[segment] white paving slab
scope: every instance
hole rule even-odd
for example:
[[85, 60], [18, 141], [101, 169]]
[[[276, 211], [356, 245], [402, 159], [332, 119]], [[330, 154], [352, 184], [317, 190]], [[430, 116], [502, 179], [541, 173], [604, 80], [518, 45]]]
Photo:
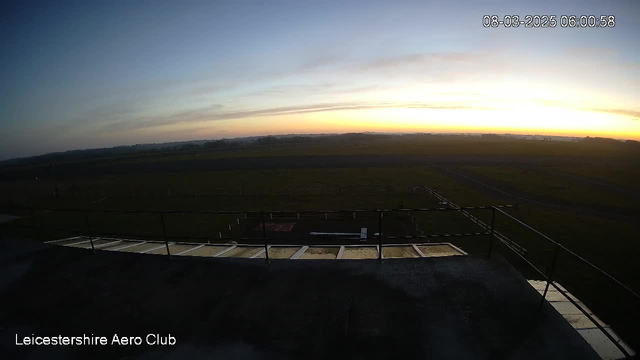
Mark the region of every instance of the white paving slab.
[[[604, 335], [600, 329], [594, 328], [590, 329], [579, 329], [577, 330], [600, 356], [602, 359], [611, 360], [624, 358], [625, 356], [611, 341], [611, 340]], [[606, 328], [607, 331], [614, 336], [614, 337], [630, 354], [634, 354], [633, 350], [628, 347], [610, 328]]]
[[[624, 358], [624, 354], [618, 348], [586, 315], [565, 297], [562, 293], [558, 291], [552, 286], [550, 286], [545, 298], [576, 330], [590, 345], [599, 355], [602, 359], [609, 360]], [[631, 355], [636, 354], [611, 328], [598, 318], [576, 297], [559, 284], [554, 282], [566, 295], [576, 302], [581, 307], [612, 335]], [[532, 280], [528, 282], [542, 295], [546, 286], [546, 281]]]

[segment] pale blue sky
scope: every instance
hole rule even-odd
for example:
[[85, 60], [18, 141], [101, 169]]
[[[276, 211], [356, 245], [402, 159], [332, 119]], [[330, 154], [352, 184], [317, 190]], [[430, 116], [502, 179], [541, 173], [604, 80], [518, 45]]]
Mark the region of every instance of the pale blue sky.
[[[562, 114], [545, 108], [595, 112], [603, 115], [589, 120], [584, 133], [639, 138], [640, 62], [640, 2], [630, 0], [586, 1], [276, 1], [235, 1], [20, 1], [2, 4], [0, 72], [0, 158], [40, 154], [45, 152], [136, 143], [312, 131], [325, 132], [348, 130], [392, 130], [395, 121], [405, 124], [397, 130], [446, 131], [482, 128], [483, 122], [457, 121], [477, 111], [531, 109], [532, 104], [546, 106], [540, 114]], [[482, 28], [483, 14], [548, 14], [616, 15], [615, 29], [534, 29]], [[561, 113], [570, 117], [557, 132], [580, 133], [580, 113]], [[532, 129], [530, 123], [487, 123], [487, 129]]]

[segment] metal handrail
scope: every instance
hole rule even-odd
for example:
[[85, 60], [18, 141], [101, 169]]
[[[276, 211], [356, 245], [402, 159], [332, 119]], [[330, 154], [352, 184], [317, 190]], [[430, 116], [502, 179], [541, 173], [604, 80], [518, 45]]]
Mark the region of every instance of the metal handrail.
[[617, 284], [628, 291], [638, 299], [640, 299], [637, 293], [612, 276], [601, 269], [549, 237], [529, 225], [500, 209], [494, 209], [499, 212], [542, 237], [556, 246], [556, 250], [553, 256], [553, 263], [548, 275], [546, 275], [534, 265], [512, 249], [511, 250], [520, 257], [543, 277], [547, 282], [541, 301], [545, 300], [548, 287], [552, 286], [566, 298], [592, 322], [627, 358], [631, 358], [631, 354], [591, 315], [586, 310], [570, 297], [558, 286], [552, 281], [552, 277], [559, 248], [574, 256], [612, 280]]
[[503, 205], [498, 205], [476, 206], [453, 208], [448, 207], [436, 208], [401, 208], [379, 209], [361, 209], [339, 210], [303, 210], [299, 211], [279, 210], [253, 210], [249, 211], [231, 210], [121, 210], [99, 209], [64, 208], [60, 209], [27, 207], [15, 207], [13, 208], [37, 211], [83, 212], [92, 213], [118, 213], [129, 214], [134, 213], [145, 214], [211, 214], [230, 215], [235, 214], [260, 215], [264, 213], [271, 214], [322, 214], [363, 213], [377, 213], [382, 212], [386, 213], [397, 212], [417, 212], [442, 211], [487, 210], [494, 208], [514, 208], [518, 206], [510, 203]]
[[593, 268], [626, 290], [633, 295], [636, 299], [640, 301], [640, 295], [620, 281], [600, 268], [564, 246], [520, 220], [500, 209], [496, 208], [497, 211], [505, 215], [516, 222], [537, 234], [541, 236], [552, 243], [575, 257]]
[[[277, 240], [277, 237], [268, 237], [265, 226], [267, 214], [283, 215], [318, 214], [338, 214], [372, 213], [377, 214], [379, 221], [379, 227], [377, 236], [367, 238], [367, 240], [378, 240], [381, 249], [385, 238], [389, 240], [403, 238], [419, 238], [482, 235], [489, 235], [489, 256], [491, 255], [492, 239], [498, 235], [494, 228], [495, 215], [496, 211], [504, 215], [555, 245], [554, 261], [557, 254], [557, 249], [561, 249], [593, 268], [633, 295], [639, 301], [640, 295], [608, 273], [546, 235], [501, 209], [510, 208], [516, 208], [518, 205], [506, 205], [474, 206], [463, 207], [419, 208], [385, 209], [317, 210], [292, 211], [284, 210], [272, 210], [246, 211], [230, 210], [226, 211], [206, 210], [134, 210], [66, 209], [20, 208], [29, 210], [33, 219], [33, 228], [46, 229], [45, 227], [39, 227], [35, 222], [34, 211], [80, 212], [84, 215], [86, 231], [89, 236], [92, 248], [95, 252], [92, 238], [91, 229], [88, 222], [87, 213], [151, 214], [159, 214], [162, 225], [162, 236], [148, 235], [140, 235], [146, 237], [163, 238], [167, 249], [167, 255], [171, 256], [168, 240], [173, 238], [192, 239], [208, 239], [201, 237], [180, 236], [180, 237], [168, 236], [164, 225], [164, 214], [206, 214], [229, 215], [242, 214], [246, 216], [259, 216], [262, 220], [262, 232], [265, 249], [266, 260], [269, 261], [268, 254], [268, 244], [270, 240]], [[388, 213], [403, 212], [460, 211], [491, 210], [493, 214], [490, 229], [487, 225], [483, 228], [490, 231], [482, 233], [438, 234], [416, 235], [400, 237], [394, 236], [385, 236], [382, 230], [383, 215]], [[553, 286], [593, 322], [614, 344], [627, 358], [631, 356], [627, 350], [608, 332], [582, 307], [566, 295], [564, 291], [551, 281], [554, 265], [547, 275], [514, 249], [506, 246], [512, 251], [547, 281], [546, 288], [541, 300], [544, 301], [549, 286]], [[226, 237], [219, 240], [238, 240], [242, 238]], [[382, 261], [382, 250], [378, 254], [378, 260]], [[66, 230], [65, 231], [81, 233], [82, 230]]]

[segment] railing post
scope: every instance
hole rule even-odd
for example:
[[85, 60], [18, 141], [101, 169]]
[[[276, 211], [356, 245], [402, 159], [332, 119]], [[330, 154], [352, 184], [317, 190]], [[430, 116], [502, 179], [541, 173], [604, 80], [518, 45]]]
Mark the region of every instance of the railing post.
[[378, 239], [379, 240], [378, 261], [381, 262], [382, 258], [382, 243], [383, 219], [383, 215], [382, 211], [378, 211], [379, 216]]
[[83, 212], [84, 216], [85, 224], [91, 245], [92, 251], [96, 252], [95, 251], [95, 249], [94, 245], [90, 228], [88, 220], [87, 212], [85, 211]]
[[492, 214], [490, 232], [489, 246], [488, 253], [488, 257], [491, 257], [492, 247], [495, 231], [494, 232], [495, 220], [495, 216], [496, 214], [495, 207], [492, 207], [491, 210], [492, 210]]
[[262, 222], [263, 236], [265, 252], [265, 257], [267, 262], [269, 262], [268, 245], [268, 241], [266, 231], [266, 215], [264, 211], [262, 213]]
[[35, 214], [33, 210], [34, 209], [30, 209], [30, 213], [32, 220], [33, 225], [36, 233], [36, 237], [40, 240], [41, 236], [36, 220]]
[[169, 257], [171, 256], [169, 248], [165, 225], [164, 214], [163, 212], [160, 212], [161, 223], [162, 227], [163, 235], [167, 252], [167, 254]]
[[556, 242], [553, 256], [551, 266], [548, 272], [547, 277], [547, 283], [544, 290], [540, 304], [540, 308], [542, 306], [546, 298], [546, 295], [548, 291], [551, 281], [552, 281], [553, 273], [554, 272], [557, 258], [559, 249], [559, 244]]

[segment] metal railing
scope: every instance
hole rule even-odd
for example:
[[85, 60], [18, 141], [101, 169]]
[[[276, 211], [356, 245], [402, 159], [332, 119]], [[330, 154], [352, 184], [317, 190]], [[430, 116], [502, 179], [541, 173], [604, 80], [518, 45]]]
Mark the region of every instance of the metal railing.
[[[357, 239], [370, 241], [377, 240], [379, 247], [386, 240], [413, 239], [451, 238], [477, 236], [489, 236], [493, 230], [489, 228], [481, 232], [441, 233], [417, 234], [395, 236], [383, 233], [385, 216], [396, 214], [406, 214], [430, 212], [445, 212], [494, 211], [495, 208], [508, 208], [515, 207], [515, 205], [496, 205], [494, 206], [476, 206], [452, 208], [448, 207], [431, 208], [383, 209], [317, 210], [294, 211], [282, 210], [239, 211], [227, 210], [218, 211], [214, 210], [135, 210], [81, 209], [76, 208], [58, 209], [28, 208], [31, 220], [28, 226], [18, 225], [18, 227], [35, 229], [37, 231], [61, 231], [88, 236], [91, 248], [95, 250], [93, 239], [99, 236], [126, 236], [136, 238], [153, 238], [162, 239], [167, 247], [167, 254], [171, 256], [168, 244], [170, 239], [209, 240], [213, 239], [231, 241], [256, 240], [255, 236], [251, 238], [233, 236], [223, 237], [220, 231], [217, 238], [209, 236], [168, 236], [166, 224], [166, 215], [175, 214], [200, 215], [233, 215], [239, 218], [260, 220], [262, 227], [262, 239], [266, 247], [269, 243], [282, 238], [276, 237], [270, 237], [266, 228], [266, 223], [275, 217], [280, 220], [288, 218], [299, 219], [309, 215], [319, 216], [326, 220], [332, 215], [342, 215], [344, 219], [367, 217], [372, 220], [376, 218], [378, 227], [377, 236], [369, 232], [366, 238]], [[88, 214], [145, 214], [158, 216], [160, 224], [161, 236], [156, 236], [147, 234], [119, 233], [100, 231], [91, 227]], [[48, 227], [38, 223], [35, 212], [51, 212], [77, 213], [82, 215], [84, 228], [80, 230], [61, 227]]]
[[[508, 249], [546, 281], [545, 288], [541, 298], [540, 307], [544, 304], [550, 285], [554, 288], [567, 299], [597, 327], [622, 353], [627, 358], [634, 356], [628, 352], [589, 312], [553, 281], [555, 271], [559, 252], [562, 251], [576, 259], [603, 276], [614, 285], [625, 291], [637, 304], [640, 308], [640, 295], [632, 289], [602, 269], [543, 233], [503, 210], [503, 208], [496, 206], [492, 206], [492, 213], [490, 225], [486, 224], [467, 212], [464, 207], [459, 207], [454, 203], [440, 195], [433, 189], [425, 187], [432, 195], [452, 208], [461, 210], [463, 215], [482, 228], [488, 230], [491, 234], [490, 239], [488, 256], [491, 256], [493, 241], [494, 238], [498, 239]], [[500, 214], [505, 216], [516, 223], [552, 244], [554, 248], [550, 262], [551, 265], [546, 273], [533, 264], [531, 260], [527, 258], [527, 250], [505, 235], [497, 231], [495, 227], [496, 217], [496, 211]]]
[[[567, 254], [586, 265], [591, 269], [602, 275], [616, 286], [625, 291], [640, 307], [640, 295], [632, 289], [602, 269], [541, 232], [500, 208], [493, 207], [494, 215], [497, 212], [532, 232], [553, 245], [554, 249], [550, 261], [550, 267], [546, 273], [537, 267], [523, 255], [519, 252], [508, 246], [505, 247], [509, 249], [541, 276], [546, 282], [544, 290], [541, 299], [540, 306], [544, 305], [549, 288], [552, 287], [561, 294], [579, 310], [583, 314], [622, 352], [626, 358], [631, 358], [632, 356], [619, 341], [614, 338], [600, 323], [594, 316], [560, 286], [553, 281], [556, 269], [558, 257], [560, 251]], [[495, 227], [495, 215], [492, 219], [491, 229]]]
[[[210, 210], [194, 211], [172, 210], [108, 210], [86, 209], [44, 209], [28, 208], [31, 218], [31, 226], [21, 226], [45, 231], [49, 228], [40, 226], [36, 220], [35, 211], [75, 212], [83, 214], [85, 229], [77, 232], [88, 236], [92, 251], [96, 250], [93, 239], [98, 236], [114, 235], [110, 233], [92, 231], [87, 215], [92, 213], [143, 214], [158, 215], [161, 224], [162, 236], [169, 258], [171, 257], [169, 240], [176, 237], [168, 236], [165, 224], [165, 214], [235, 215], [240, 215], [244, 218], [253, 218], [261, 221], [261, 232], [266, 262], [269, 262], [269, 244], [278, 238], [269, 236], [266, 226], [268, 220], [273, 219], [274, 215], [282, 219], [288, 217], [298, 219], [305, 215], [324, 215], [324, 219], [328, 219], [328, 215], [346, 215], [347, 217], [368, 216], [372, 219], [377, 218], [378, 230], [374, 236], [367, 235], [366, 240], [378, 240], [378, 261], [382, 261], [382, 247], [393, 243], [385, 244], [385, 240], [402, 239], [421, 239], [439, 237], [488, 236], [487, 254], [489, 258], [494, 251], [494, 238], [499, 240], [508, 249], [547, 282], [541, 298], [540, 306], [544, 304], [549, 288], [553, 287], [564, 296], [592, 322], [628, 358], [632, 356], [580, 303], [567, 294], [565, 290], [553, 281], [559, 252], [568, 254], [603, 276], [616, 286], [624, 290], [640, 307], [640, 295], [632, 289], [605, 271], [556, 241], [505, 211], [510, 208], [517, 208], [517, 205], [472, 206], [460, 207], [439, 196], [438, 198], [447, 203], [447, 207], [400, 209], [385, 209], [317, 210], [295, 211], [282, 210], [238, 211], [218, 211]], [[486, 231], [479, 232], [432, 234], [420, 235], [395, 236], [384, 235], [384, 215], [422, 212], [458, 212]], [[496, 214], [506, 217], [550, 243], [554, 248], [550, 261], [551, 265], [547, 272], [540, 269], [527, 257], [527, 250], [496, 230]], [[469, 213], [475, 211], [491, 211], [490, 224], [485, 224]], [[180, 236], [176, 238], [201, 240], [212, 239], [209, 237], [196, 237]], [[245, 240], [248, 238], [234, 237], [220, 237], [221, 240]], [[70, 231], [58, 227], [55, 231]], [[134, 237], [139, 235], [127, 234]]]
[[69, 185], [60, 184], [56, 189], [46, 185], [35, 186], [21, 193], [21, 195], [34, 196], [77, 197], [92, 197], [97, 199], [111, 197], [126, 198], [160, 197], [164, 198], [181, 197], [204, 197], [209, 196], [213, 197], [226, 196], [339, 196], [362, 195], [404, 195], [413, 194], [420, 190], [420, 186], [329, 186], [275, 187], [238, 186], [216, 187], [197, 187], [185, 188], [175, 187], [171, 188], [116, 186], [105, 186], [101, 187], [80, 185], [76, 187]]

